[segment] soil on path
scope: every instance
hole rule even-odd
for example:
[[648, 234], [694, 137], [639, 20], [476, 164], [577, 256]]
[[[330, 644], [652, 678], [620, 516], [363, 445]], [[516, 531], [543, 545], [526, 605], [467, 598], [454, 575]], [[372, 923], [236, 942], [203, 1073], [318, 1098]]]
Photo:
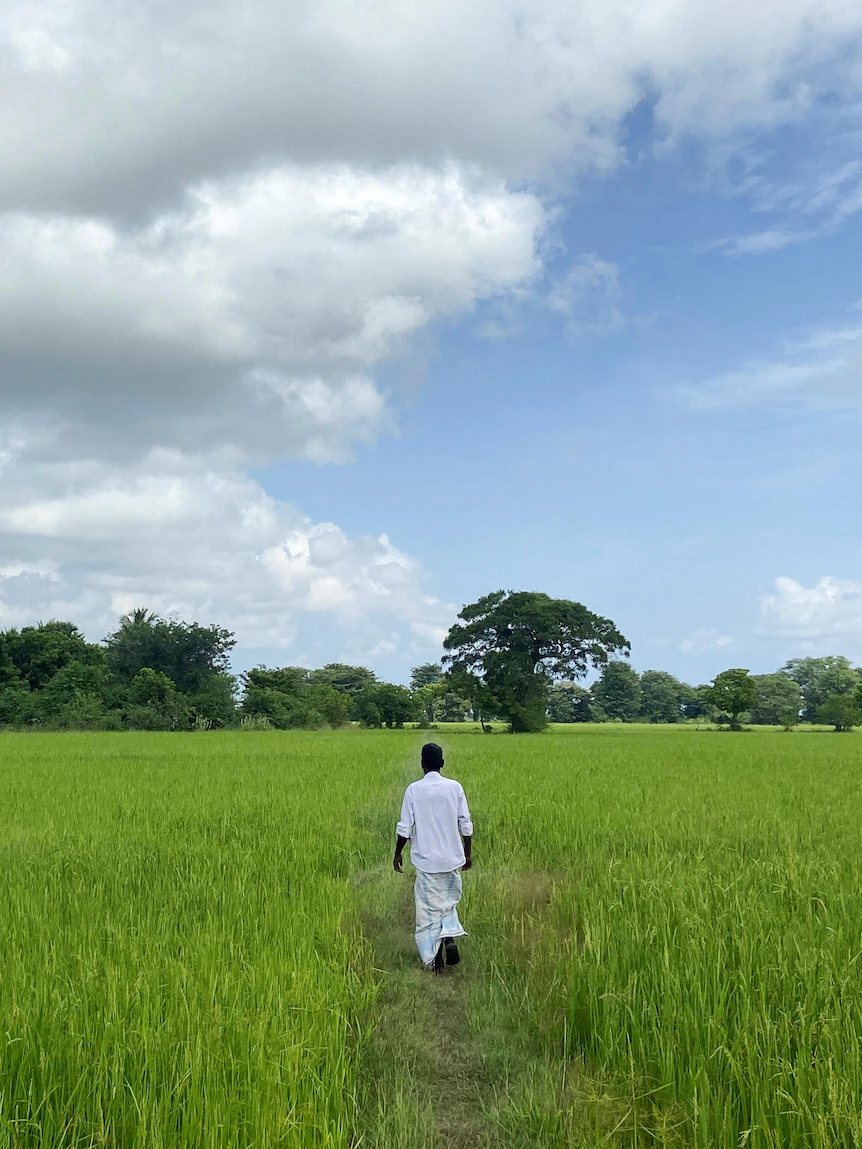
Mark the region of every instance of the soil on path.
[[472, 1031], [466, 1002], [469, 982], [478, 975], [470, 968], [469, 939], [462, 944], [464, 962], [438, 976], [421, 970], [413, 941], [413, 883], [408, 873], [400, 878], [383, 865], [356, 877], [356, 894], [364, 934], [370, 945], [382, 985], [377, 1004], [377, 1019], [365, 1060], [366, 1095], [363, 1101], [363, 1145], [377, 1149], [483, 1149], [494, 1145], [491, 1110], [501, 1084], [482, 1033]]

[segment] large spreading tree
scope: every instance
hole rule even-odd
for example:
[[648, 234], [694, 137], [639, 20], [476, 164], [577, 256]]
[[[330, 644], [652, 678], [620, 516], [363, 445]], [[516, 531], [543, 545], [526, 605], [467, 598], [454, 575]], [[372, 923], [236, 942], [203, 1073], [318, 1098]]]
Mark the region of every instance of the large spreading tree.
[[538, 732], [546, 726], [549, 687], [557, 680], [573, 680], [584, 675], [590, 667], [602, 668], [614, 653], [628, 653], [631, 646], [612, 621], [592, 613], [582, 604], [534, 592], [507, 592], [500, 589], [463, 608], [443, 643], [454, 678], [474, 684], [469, 697], [479, 698], [486, 713], [494, 711], [507, 720], [513, 732]]
[[709, 700], [720, 712], [728, 715], [730, 719], [730, 730], [741, 731], [740, 715], [754, 707], [757, 701], [757, 686], [746, 668], [731, 668], [719, 674], [708, 689]]

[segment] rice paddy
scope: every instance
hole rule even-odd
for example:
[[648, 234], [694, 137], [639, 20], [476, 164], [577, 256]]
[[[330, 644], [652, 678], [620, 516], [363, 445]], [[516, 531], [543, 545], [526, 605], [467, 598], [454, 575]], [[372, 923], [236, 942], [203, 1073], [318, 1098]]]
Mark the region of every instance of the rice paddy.
[[0, 1147], [343, 1147], [394, 1148], [666, 1146], [764, 1148], [862, 1146], [862, 844], [862, 738], [813, 732], [716, 735], [687, 728], [577, 727], [537, 736], [481, 736], [465, 726], [438, 730], [450, 772], [464, 783], [475, 820], [474, 870], [465, 877], [463, 964], [437, 981], [418, 972], [412, 945], [410, 883], [390, 870], [400, 790], [416, 773], [420, 731], [4, 735], [0, 742]]

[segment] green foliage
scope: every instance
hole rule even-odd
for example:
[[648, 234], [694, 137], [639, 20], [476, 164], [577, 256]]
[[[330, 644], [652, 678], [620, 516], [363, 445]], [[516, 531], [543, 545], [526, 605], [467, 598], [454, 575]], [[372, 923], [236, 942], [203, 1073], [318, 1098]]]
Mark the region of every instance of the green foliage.
[[182, 694], [194, 694], [204, 690], [208, 678], [214, 674], [227, 674], [229, 667], [229, 652], [235, 644], [234, 636], [228, 631], [215, 625], [205, 627], [198, 624], [164, 619], [141, 608], [123, 617], [117, 630], [105, 640], [105, 655], [109, 669], [120, 682], [131, 682], [143, 668], [149, 668], [168, 676]]
[[227, 726], [236, 720], [235, 683], [225, 668], [233, 637], [220, 628], [166, 621], [141, 609], [120, 620], [120, 627], [103, 645], [89, 644], [72, 623], [55, 621], [0, 633], [0, 725], [84, 729], [140, 729], [167, 730]]
[[327, 685], [353, 699], [367, 686], [376, 682], [377, 678], [373, 671], [363, 666], [355, 666], [339, 663], [329, 663], [322, 668], [310, 671], [308, 681], [313, 685]]
[[[368, 668], [333, 663], [312, 672], [300, 667], [257, 668], [242, 675], [242, 706], [237, 705], [237, 682], [226, 667], [234, 636], [222, 628], [164, 619], [141, 608], [123, 617], [103, 646], [89, 644], [71, 623], [54, 622], [0, 633], [0, 725], [15, 727], [37, 726], [74, 729], [209, 730], [229, 728], [242, 720], [280, 729], [338, 727], [358, 717], [357, 698], [366, 691], [362, 717], [367, 724], [396, 727], [418, 716], [417, 700], [408, 690], [380, 682]], [[463, 716], [465, 704], [439, 682], [435, 702], [452, 721]], [[428, 678], [434, 664], [417, 669]]]
[[572, 723], [598, 721], [598, 711], [593, 701], [590, 691], [574, 683], [564, 681], [553, 684], [549, 687], [547, 712], [549, 721], [556, 723]]
[[356, 697], [355, 711], [361, 726], [369, 728], [386, 727], [392, 729], [402, 727], [405, 722], [417, 720], [419, 713], [419, 707], [415, 695], [405, 687], [376, 681], [365, 686]]
[[412, 669], [411, 674], [411, 689], [415, 692], [425, 687], [437, 685], [443, 681], [444, 671], [440, 662], [423, 664]]
[[12, 658], [9, 640], [9, 635], [17, 632], [8, 632], [0, 632], [0, 691], [8, 684], [22, 681], [19, 671]]
[[19, 678], [27, 684], [32, 691], [37, 691], [64, 667], [73, 661], [83, 664], [99, 664], [104, 661], [105, 653], [102, 647], [87, 642], [72, 622], [50, 621], [18, 630], [9, 630], [0, 635], [0, 676], [4, 679]]
[[326, 718], [314, 705], [310, 697], [309, 672], [303, 668], [295, 667], [274, 668], [257, 667], [242, 674], [243, 694], [240, 712], [245, 716], [266, 719], [271, 726], [280, 729], [318, 728], [326, 725]]
[[350, 719], [352, 708], [352, 701], [348, 695], [332, 686], [325, 683], [314, 684], [310, 682], [306, 694], [309, 705], [318, 713], [322, 715], [329, 727], [335, 728], [345, 725]]
[[618, 660], [608, 662], [604, 668], [600, 677], [591, 690], [592, 697], [610, 721], [636, 721], [640, 714], [642, 701], [642, 694], [639, 675], [629, 664]]
[[798, 723], [803, 703], [800, 687], [787, 673], [778, 672], [773, 674], [752, 676], [757, 692], [756, 701], [751, 711], [750, 719], [753, 724], [780, 725], [789, 730]]
[[286, 667], [274, 669], [259, 667], [245, 673], [242, 677], [244, 692], [240, 711], [244, 716], [267, 719], [271, 726], [281, 729], [318, 728], [328, 725], [334, 728], [345, 724], [350, 718], [352, 703], [350, 697], [325, 681], [315, 680], [316, 673], [300, 667]]
[[667, 672], [656, 670], [647, 670], [640, 675], [641, 703], [641, 716], [643, 720], [656, 723], [675, 723], [686, 717], [685, 706], [695, 699], [695, 690]]
[[218, 671], [207, 676], [201, 689], [187, 696], [191, 719], [195, 722], [202, 721], [210, 729], [223, 729], [235, 725], [238, 719], [236, 697], [237, 682], [234, 676], [225, 672]]
[[413, 689], [413, 694], [421, 720], [427, 725], [437, 720], [441, 706], [441, 702], [446, 690], [443, 682], [423, 685]]
[[803, 702], [802, 719], [809, 722], [817, 721], [817, 714], [821, 705], [833, 695], [852, 695], [860, 684], [860, 673], [845, 656], [827, 656], [819, 658], [810, 657], [790, 660], [781, 671], [798, 684], [802, 693]]
[[24, 726], [37, 721], [37, 695], [32, 692], [27, 682], [20, 679], [13, 679], [0, 688], [0, 724], [11, 726]]
[[862, 725], [862, 708], [859, 704], [859, 694], [858, 690], [851, 693], [834, 694], [827, 698], [817, 709], [816, 718], [819, 723], [833, 725], [836, 732], [846, 732], [851, 731], [853, 727]]
[[707, 721], [715, 721], [719, 713], [711, 701], [711, 684], [700, 684], [692, 690], [690, 694], [682, 701], [681, 710], [683, 717], [690, 720], [703, 719]]
[[439, 707], [438, 720], [445, 723], [461, 722], [465, 721], [469, 710], [471, 709], [469, 701], [454, 691], [445, 690], [440, 700]]
[[[124, 617], [103, 645], [88, 643], [73, 623], [53, 621], [0, 633], [0, 726], [72, 729], [213, 730], [253, 722], [280, 729], [338, 727], [354, 720], [366, 726], [396, 728], [410, 721], [454, 723], [471, 716], [483, 725], [503, 717], [513, 732], [536, 732], [547, 723], [630, 721], [674, 723], [684, 719], [726, 720], [737, 730], [740, 716], [748, 713], [753, 723], [792, 727], [800, 717], [850, 730], [855, 707], [862, 712], [862, 672], [842, 656], [790, 660], [779, 673], [752, 677], [742, 670], [725, 671], [710, 685], [691, 688], [666, 672], [649, 669], [639, 676], [624, 660], [609, 658], [629, 646], [610, 621], [591, 614], [580, 604], [532, 593], [499, 591], [465, 607], [445, 641], [447, 670], [438, 662], [413, 667], [410, 690], [382, 682], [366, 667], [335, 663], [310, 671], [300, 667], [258, 668], [242, 676], [242, 700], [237, 701], [237, 682], [227, 668], [234, 637], [224, 628], [164, 619], [141, 608]], [[590, 692], [572, 681], [590, 666], [602, 669]]]
[[708, 699], [720, 713], [729, 715], [730, 727], [733, 731], [741, 729], [739, 716], [753, 707], [757, 700], [757, 687], [755, 681], [751, 678], [747, 669], [733, 668], [723, 672], [715, 678], [709, 690]]
[[465, 701], [472, 712], [475, 721], [479, 721], [484, 731], [486, 722], [500, 717], [499, 703], [486, 683], [462, 667], [454, 666], [446, 673], [446, 681], [456, 695]]
[[189, 720], [188, 703], [177, 690], [174, 682], [163, 672], [144, 667], [135, 676], [127, 689], [124, 716], [125, 722], [135, 730], [171, 730], [187, 728]]
[[117, 725], [118, 715], [108, 723], [108, 713], [117, 702], [117, 691], [103, 662], [89, 663], [74, 661], [65, 665], [36, 692], [31, 695], [32, 718], [42, 724], [79, 729], [96, 729], [106, 725]]
[[455, 689], [451, 675], [444, 673], [441, 663], [428, 663], [414, 668], [411, 672], [411, 688], [418, 710], [418, 716], [425, 725], [438, 721], [446, 723], [464, 721], [471, 706], [470, 700]]
[[[556, 679], [574, 679], [584, 674], [589, 666], [603, 666], [613, 652], [628, 650], [629, 645], [611, 621], [591, 613], [583, 605], [533, 592], [507, 592], [500, 590], [464, 607], [459, 616], [463, 623], [453, 625], [444, 641], [447, 662], [455, 672], [475, 678], [485, 690], [484, 705], [507, 718], [513, 732], [539, 732], [547, 723], [548, 689]], [[477, 692], [467, 689], [464, 696], [478, 698]]]

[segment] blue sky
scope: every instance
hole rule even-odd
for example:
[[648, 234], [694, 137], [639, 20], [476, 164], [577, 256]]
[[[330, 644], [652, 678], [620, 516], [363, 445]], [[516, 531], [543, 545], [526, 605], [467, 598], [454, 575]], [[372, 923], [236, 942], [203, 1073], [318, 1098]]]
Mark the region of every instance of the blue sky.
[[[812, 589], [825, 577], [859, 581], [862, 408], [858, 377], [829, 392], [829, 365], [862, 326], [862, 214], [854, 215], [833, 232], [762, 253], [731, 255], [717, 241], [795, 224], [792, 212], [759, 210], [701, 155], [657, 155], [648, 125], [640, 125], [628, 165], [607, 177], [587, 179], [561, 201], [553, 235], [560, 252], [546, 266], [549, 281], [570, 262], [571, 252], [589, 251], [618, 270], [618, 290], [610, 300], [585, 301], [582, 332], [567, 330], [566, 318], [528, 302], [503, 319], [493, 338], [486, 331], [494, 306], [438, 330], [422, 350], [418, 381], [410, 381], [414, 353], [390, 370], [390, 385], [399, 398], [398, 431], [341, 468], [312, 468], [300, 463], [274, 465], [261, 476], [266, 488], [285, 497], [298, 490], [311, 517], [331, 516], [352, 533], [389, 533], [432, 572], [430, 584], [443, 599], [461, 604], [497, 587], [538, 589], [579, 600], [616, 621], [632, 641], [634, 665], [666, 668], [692, 681], [707, 680], [731, 663], [765, 672], [800, 654], [844, 651], [862, 660], [857, 585], [855, 611], [824, 634], [809, 633], [801, 623], [784, 635], [760, 609], [782, 575]], [[788, 182], [811, 163], [811, 132], [782, 130], [757, 141], [766, 167]], [[812, 377], [769, 386], [760, 375], [810, 366]]]
[[134, 605], [229, 626], [237, 634], [236, 666], [353, 660], [403, 682], [414, 664], [439, 657], [441, 637], [461, 605], [498, 586], [571, 597], [612, 618], [632, 642], [632, 662], [703, 682], [731, 664], [765, 672], [802, 653], [845, 653], [862, 663], [862, 560], [857, 533], [862, 403], [862, 9], [849, 1], [587, 0], [382, 2], [373, 12], [335, 0], [290, 4], [254, 0], [251, 22], [232, 4], [195, 0], [170, 13], [155, 5], [107, 17], [107, 0], [7, 6], [0, 30], [20, 122], [0, 125], [6, 163], [0, 196], [0, 627], [63, 616], [99, 639]]

